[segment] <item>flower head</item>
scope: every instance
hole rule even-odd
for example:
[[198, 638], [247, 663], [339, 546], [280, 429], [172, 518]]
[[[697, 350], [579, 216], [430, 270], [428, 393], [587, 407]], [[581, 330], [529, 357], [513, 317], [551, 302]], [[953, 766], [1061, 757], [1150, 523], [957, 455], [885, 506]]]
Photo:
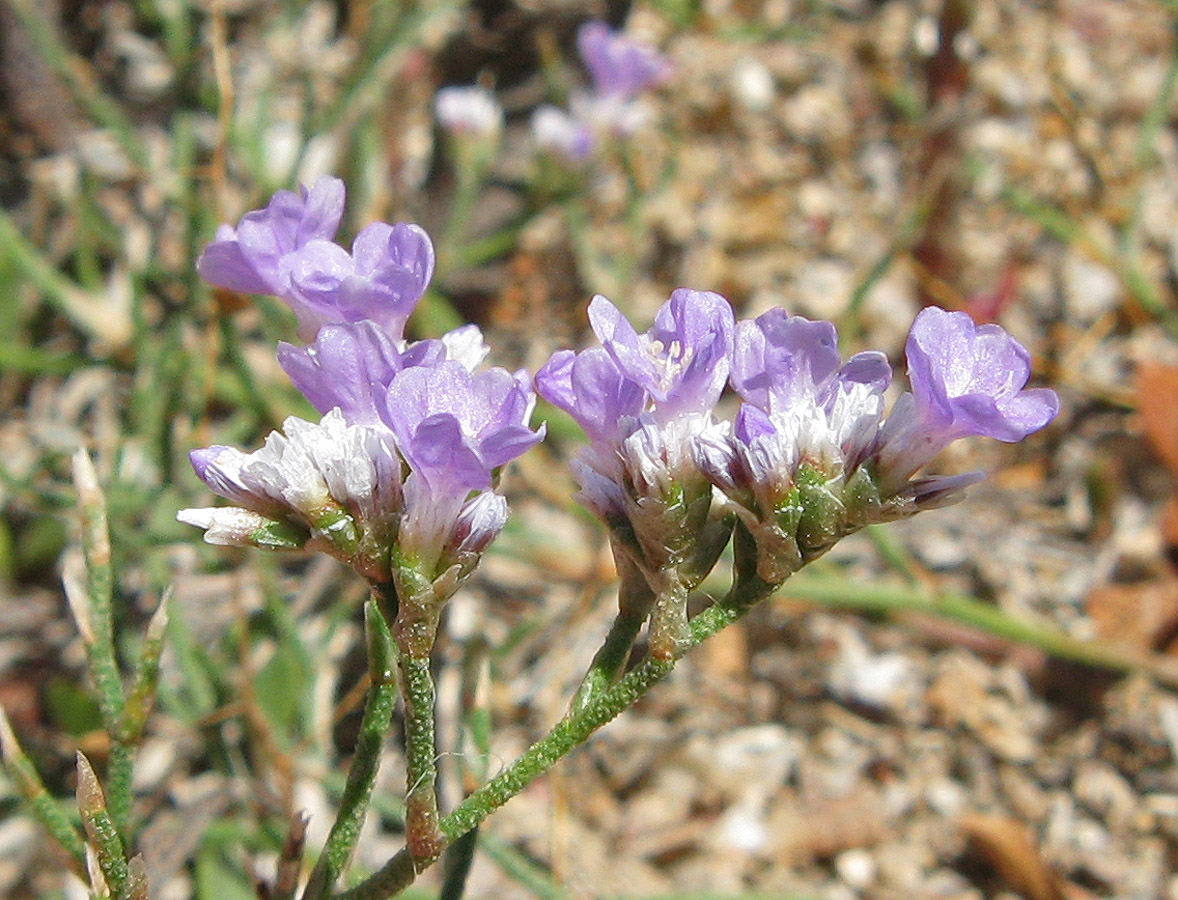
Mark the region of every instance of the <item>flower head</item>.
[[477, 137], [496, 137], [502, 132], [504, 121], [504, 112], [492, 93], [483, 87], [475, 86], [450, 86], [439, 89], [435, 96], [434, 107], [438, 121], [448, 132], [468, 134]]
[[559, 108], [545, 104], [537, 109], [532, 118], [532, 137], [536, 145], [541, 151], [551, 153], [575, 163], [583, 162], [591, 155], [594, 144], [593, 130], [581, 119]]
[[285, 267], [289, 278], [287, 290], [280, 295], [294, 309], [303, 339], [311, 341], [320, 327], [328, 323], [373, 321], [397, 341], [402, 337], [405, 323], [424, 294], [433, 273], [435, 259], [433, 245], [425, 231], [413, 224], [376, 222], [367, 226], [356, 235], [350, 254], [338, 245], [326, 240], [311, 241], [287, 258]]
[[652, 47], [611, 29], [602, 21], [588, 21], [578, 30], [577, 41], [579, 50], [593, 81], [595, 92], [599, 95], [613, 95], [628, 99], [663, 80], [671, 71], [671, 64]]
[[428, 235], [414, 224], [373, 222], [358, 233], [349, 252], [332, 241], [343, 213], [344, 185], [339, 179], [324, 177], [299, 194], [279, 190], [266, 208], [245, 214], [236, 228], [224, 224], [218, 231], [216, 240], [203, 251], [196, 267], [204, 279], [217, 286], [252, 293], [272, 294], [290, 305], [298, 320], [300, 337], [312, 341], [321, 326], [328, 324], [373, 321], [395, 341], [402, 338], [404, 325], [427, 288], [434, 269], [434, 250]]
[[915, 319], [905, 348], [912, 393], [900, 398], [882, 435], [881, 467], [889, 484], [905, 480], [952, 441], [969, 436], [984, 436], [1007, 442], [1016, 442], [1047, 425], [1059, 411], [1058, 396], [1049, 389], [1025, 389], [1030, 373], [1030, 357], [1026, 349], [999, 326], [992, 324], [977, 326], [967, 314], [928, 307]]
[[313, 241], [330, 241], [338, 229], [344, 207], [344, 184], [338, 179], [324, 176], [309, 189], [303, 186], [298, 194], [281, 190], [273, 196], [265, 209], [249, 212], [240, 220], [236, 228], [225, 224], [218, 229], [215, 241], [205, 248], [196, 264], [199, 274], [207, 281], [219, 287], [246, 293], [283, 295], [287, 288], [286, 262], [291, 255]]
[[455, 360], [445, 360], [435, 365], [405, 368], [395, 375], [383, 395], [379, 410], [411, 472], [405, 486], [405, 514], [399, 540], [400, 552], [431, 579], [440, 576], [450, 563], [446, 548], [455, 546], [456, 529], [467, 534], [466, 543], [486, 544], [498, 531], [488, 534], [485, 530], [504, 517], [485, 506], [477, 517], [462, 512], [474, 498], [492, 491], [497, 470], [543, 438], [544, 428], [534, 431], [527, 426], [536, 400], [527, 373], [513, 373], [494, 368], [475, 374]]
[[678, 289], [656, 314], [653, 327], [640, 335], [613, 304], [599, 294], [588, 307], [591, 327], [621, 375], [647, 392], [652, 402], [652, 414], [660, 421], [668, 421], [683, 414], [709, 412], [717, 401], [728, 377], [733, 343], [734, 318], [731, 307], [723, 297], [715, 293]]
[[911, 479], [915, 472], [952, 440], [973, 434], [1015, 441], [1050, 421], [1058, 406], [1053, 391], [1023, 389], [1029, 375], [1029, 356], [998, 326], [975, 327], [964, 315], [928, 308], [917, 317], [907, 346], [913, 393], [902, 396], [887, 419], [883, 420], [883, 396], [892, 376], [884, 355], [867, 351], [842, 361], [833, 324], [789, 316], [779, 309], [738, 325], [731, 383], [744, 402], [731, 429], [701, 435], [695, 446], [699, 465], [722, 492], [757, 546], [757, 574], [774, 584], [857, 528], [956, 501], [979, 474]]
[[291, 417], [284, 422], [283, 431], [270, 434], [262, 448], [249, 454], [220, 445], [193, 451], [190, 456], [196, 474], [218, 495], [260, 518], [256, 519], [222, 510], [184, 510], [180, 519], [209, 529], [205, 537], [212, 542], [260, 543], [257, 536], [284, 525], [288, 534], [299, 534], [373, 578], [388, 577], [388, 557], [402, 505], [401, 464], [390, 434], [384, 429], [348, 424], [339, 410], [332, 410], [318, 424]]
[[525, 372], [510, 373], [498, 367], [474, 374], [456, 361], [446, 360], [434, 365], [405, 368], [393, 377], [378, 410], [411, 468], [425, 479], [438, 493], [466, 494], [471, 491], [491, 488], [494, 471], [542, 439], [544, 430], [533, 431], [526, 424], [536, 403], [529, 376]]
[[[653, 327], [640, 335], [613, 304], [599, 295], [589, 306], [590, 323], [601, 344], [578, 353], [558, 351], [536, 375], [537, 390], [543, 397], [574, 416], [591, 441], [573, 461], [573, 472], [580, 486], [580, 499], [610, 527], [616, 554], [627, 557], [618, 563], [641, 571], [655, 593], [662, 595], [669, 579], [688, 588], [711, 567], [696, 564], [698, 555], [708, 555], [714, 547], [699, 540], [712, 512], [712, 488], [696, 464], [693, 446], [699, 435], [717, 428], [712, 411], [728, 377], [733, 343], [734, 318], [729, 304], [717, 294], [680, 289], [658, 310]], [[676, 640], [662, 633], [659, 640]]]

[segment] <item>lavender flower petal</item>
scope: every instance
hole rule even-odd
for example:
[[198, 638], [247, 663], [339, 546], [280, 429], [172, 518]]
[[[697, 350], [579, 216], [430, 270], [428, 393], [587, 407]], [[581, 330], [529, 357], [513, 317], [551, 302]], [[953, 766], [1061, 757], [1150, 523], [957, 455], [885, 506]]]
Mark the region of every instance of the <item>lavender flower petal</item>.
[[589, 319], [594, 331], [622, 374], [647, 391], [655, 402], [655, 416], [666, 422], [682, 414], [706, 412], [714, 406], [728, 377], [733, 345], [734, 319], [730, 304], [718, 294], [678, 288], [656, 314], [655, 325], [645, 334], [639, 335], [615, 306], [602, 296], [596, 296], [589, 306]]
[[401, 338], [405, 323], [424, 293], [433, 272], [435, 254], [427, 234], [417, 226], [401, 223], [393, 225], [377, 222], [369, 225], [358, 234], [351, 255], [336, 245], [321, 241], [311, 242], [285, 261], [292, 290], [287, 298], [299, 318], [301, 334], [309, 340], [320, 326], [333, 322], [374, 321], [396, 340]]
[[298, 195], [288, 191], [277, 191], [265, 209], [247, 213], [235, 228], [226, 225], [219, 229], [215, 241], [206, 248], [197, 262], [197, 270], [206, 281], [220, 287], [252, 293], [270, 293], [281, 296], [288, 290], [282, 259], [314, 240], [330, 240], [338, 228], [344, 204], [344, 185], [338, 178], [322, 177], [309, 189], [302, 187]]
[[623, 376], [606, 350], [599, 347], [588, 349], [579, 354], [568, 351], [558, 351], [536, 374], [536, 390], [547, 400], [570, 414], [594, 442], [607, 444], [619, 442], [631, 429], [629, 425], [642, 411], [648, 399], [646, 392], [636, 383]]
[[473, 375], [459, 362], [447, 359], [434, 366], [404, 369], [395, 375], [379, 403], [380, 416], [397, 437], [398, 445], [410, 466], [424, 476], [436, 490], [449, 489], [460, 492], [490, 488], [492, 471], [542, 439], [544, 430], [532, 431], [526, 424], [534, 405], [534, 395], [525, 378], [497, 368]]
[[578, 48], [592, 78], [595, 90], [600, 94], [631, 97], [665, 78], [671, 71], [671, 64], [652, 47], [612, 30], [604, 22], [590, 21], [580, 27], [577, 37]]
[[906, 349], [910, 379], [919, 410], [928, 428], [943, 431], [946, 437], [985, 436], [1008, 442], [1018, 441], [1049, 423], [1058, 412], [1058, 397], [1048, 389], [1023, 390], [1030, 374], [1030, 357], [1026, 349], [996, 324], [976, 326], [967, 314], [928, 307], [918, 315], [912, 327]]

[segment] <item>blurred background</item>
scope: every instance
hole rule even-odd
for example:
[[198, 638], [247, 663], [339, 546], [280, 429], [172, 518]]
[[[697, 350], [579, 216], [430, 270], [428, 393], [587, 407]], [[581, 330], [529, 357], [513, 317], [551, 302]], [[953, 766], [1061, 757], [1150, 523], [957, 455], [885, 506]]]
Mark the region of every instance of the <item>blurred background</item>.
[[[116, 576], [116, 639], [130, 660], [165, 589], [173, 589], [159, 697], [137, 760], [135, 809], [154, 898], [254, 898], [251, 873], [268, 880], [296, 814], [309, 814], [309, 847], [320, 847], [343, 784], [365, 690], [359, 579], [329, 559], [207, 548], [174, 512], [211, 501], [185, 460], [188, 449], [218, 443], [253, 448], [287, 416], [312, 414], [273, 360], [277, 340], [295, 340], [293, 318], [278, 301], [211, 290], [196, 277], [193, 260], [218, 226], [264, 204], [272, 192], [336, 173], [349, 187], [345, 238], [373, 219], [419, 222], [438, 243], [439, 269], [410, 333], [430, 337], [467, 320], [485, 328], [497, 365], [537, 367], [558, 347], [582, 345], [590, 296], [605, 293], [642, 327], [676, 286], [719, 291], [746, 317], [777, 307], [838, 323], [844, 350], [883, 349], [899, 367], [910, 321], [929, 303], [1002, 324], [1033, 353], [1036, 382], [1059, 390], [1063, 408], [1054, 425], [1017, 446], [965, 443], [938, 461], [942, 470], [992, 473], [961, 505], [852, 537], [678, 667], [672, 679], [488, 821], [466, 895], [473, 898], [980, 898], [1178, 900], [1178, 309], [1178, 4], [1168, 0], [660, 0], [635, 4], [576, 0], [291, 0], [0, 0], [0, 702], [50, 795], [71, 798], [75, 749], [102, 765], [109, 748], [61, 587], [80, 540], [68, 457], [86, 446], [107, 494]], [[614, 578], [602, 530], [574, 506], [566, 462], [578, 439], [566, 419], [543, 407], [551, 438], [506, 474], [512, 523], [447, 617], [440, 691], [442, 736], [455, 734], [461, 663], [483, 660], [494, 739], [485, 766], [493, 774], [558, 719], [612, 616]], [[663, 51], [674, 73], [644, 96], [642, 124], [579, 160], [540, 152], [531, 125], [538, 106], [564, 103], [588, 82], [574, 43], [578, 25], [598, 17]], [[12, 772], [0, 778], [0, 897], [86, 896], [32, 819]], [[475, 83], [494, 93], [506, 121], [483, 164], [471, 167], [434, 118], [437, 89]], [[400, 847], [400, 750], [390, 745], [354, 871], [371, 871]], [[427, 873], [416, 896], [435, 896], [437, 876]], [[451, 800], [461, 794], [457, 768], [444, 784]]]

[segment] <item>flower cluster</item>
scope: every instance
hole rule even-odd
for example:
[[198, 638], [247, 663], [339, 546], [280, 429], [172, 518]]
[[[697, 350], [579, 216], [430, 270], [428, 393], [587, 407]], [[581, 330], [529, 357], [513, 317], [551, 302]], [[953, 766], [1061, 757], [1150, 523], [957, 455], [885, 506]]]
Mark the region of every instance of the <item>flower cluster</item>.
[[578, 49], [590, 75], [592, 90], [588, 92], [574, 92], [570, 98], [568, 111], [549, 105], [540, 107], [533, 118], [533, 139], [541, 149], [575, 161], [586, 159], [601, 136], [627, 136], [638, 130], [645, 118], [645, 111], [639, 99], [642, 92], [664, 80], [671, 72], [670, 63], [653, 48], [613, 30], [601, 21], [590, 21], [581, 26], [577, 36]]
[[[883, 415], [892, 370], [884, 354], [868, 351], [842, 360], [833, 324], [774, 311], [737, 323], [728, 301], [714, 293], [680, 289], [658, 311], [652, 328], [640, 335], [613, 304], [598, 295], [589, 306], [589, 321], [601, 345], [578, 352], [559, 350], [536, 375], [536, 390], [579, 422], [589, 439], [572, 464], [583, 502], [608, 525], [620, 571], [636, 573], [644, 587], [627, 593], [652, 609], [651, 651], [673, 657], [684, 639], [687, 594], [703, 580], [737, 527], [749, 576], [773, 586], [854, 530], [955, 501], [980, 474], [922, 477], [918, 472], [951, 441], [973, 435], [1014, 442], [1045, 426], [1057, 413], [1058, 398], [1048, 389], [1026, 389], [1031, 364], [1027, 351], [996, 325], [976, 326], [966, 314], [926, 308], [913, 323], [906, 350], [910, 389]], [[406, 342], [403, 327], [433, 273], [433, 248], [426, 234], [414, 225], [375, 223], [360, 231], [349, 252], [332, 241], [342, 215], [343, 187], [336, 179], [322, 179], [309, 190], [277, 193], [268, 206], [221, 230], [197, 263], [204, 278], [225, 288], [276, 294], [295, 310], [306, 345], [279, 344], [277, 360], [322, 417], [317, 424], [292, 418], [252, 454], [219, 445], [191, 453], [197, 474], [233, 507], [182, 511], [181, 519], [205, 528], [209, 542], [277, 547], [316, 545], [346, 561], [375, 583], [414, 581], [413, 592], [449, 596], [506, 522], [506, 502], [495, 490], [498, 470], [543, 437], [528, 426], [535, 399], [528, 373], [481, 368], [488, 351], [476, 326], [461, 327], [440, 339]], [[602, 89], [626, 97], [660, 71], [657, 59], [589, 25], [581, 42]], [[727, 386], [743, 401], [731, 422], [716, 418], [715, 406]]]
[[[928, 308], [917, 317], [906, 347], [911, 388], [884, 419], [884, 394], [893, 376], [885, 355], [867, 351], [842, 361], [834, 325], [772, 310], [754, 320], [734, 323], [726, 301], [714, 294], [680, 290], [661, 308], [651, 331], [639, 336], [608, 301], [598, 296], [590, 307], [590, 321], [602, 345], [576, 354], [559, 351], [536, 376], [539, 394], [577, 419], [590, 440], [574, 464], [584, 500], [610, 527], [615, 549], [644, 575], [656, 596], [671, 582], [691, 588], [714, 559], [715, 521], [730, 513], [755, 546], [755, 575], [773, 585], [856, 529], [955, 501], [980, 474], [914, 478], [915, 473], [951, 441], [973, 435], [1014, 442], [1046, 425], [1059, 410], [1056, 395], [1048, 389], [1024, 389], [1031, 370], [1028, 352], [996, 325], [975, 326], [966, 314]], [[733, 422], [718, 422], [712, 410], [726, 381], [743, 401]]]
[[203, 278], [220, 287], [279, 296], [293, 308], [307, 346], [280, 344], [277, 356], [282, 367], [323, 418], [317, 424], [291, 417], [252, 454], [217, 445], [190, 454], [198, 476], [233, 507], [181, 511], [181, 520], [203, 527], [210, 542], [280, 547], [315, 545], [345, 561], [375, 583], [413, 581], [412, 593], [425, 589], [444, 600], [470, 571], [507, 519], [506, 501], [494, 489], [499, 469], [543, 437], [527, 425], [536, 401], [528, 373], [479, 368], [488, 351], [476, 326], [463, 326], [438, 340], [404, 341], [404, 324], [426, 288], [433, 269], [433, 247], [426, 233], [414, 225], [374, 223], [359, 231], [350, 253], [332, 241], [342, 214], [344, 191], [340, 181], [326, 177], [298, 195], [280, 191], [265, 209], [246, 214], [235, 229], [225, 225], [197, 263]]
[[395, 339], [401, 339], [405, 322], [425, 291], [434, 271], [434, 251], [428, 235], [416, 225], [374, 223], [358, 232], [350, 252], [333, 242], [344, 211], [344, 184], [337, 178], [325, 177], [299, 192], [277, 191], [265, 209], [247, 213], [235, 228], [224, 224], [197, 261], [197, 271], [212, 285], [236, 291], [277, 296], [290, 306], [298, 319], [300, 337], [311, 341], [321, 326], [331, 323], [373, 321]]

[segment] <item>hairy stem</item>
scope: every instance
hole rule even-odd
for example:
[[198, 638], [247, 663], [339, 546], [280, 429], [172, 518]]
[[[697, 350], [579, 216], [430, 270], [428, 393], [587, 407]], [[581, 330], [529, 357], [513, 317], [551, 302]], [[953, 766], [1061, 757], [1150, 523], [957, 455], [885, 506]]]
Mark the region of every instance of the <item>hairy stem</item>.
[[365, 620], [371, 683], [353, 759], [348, 774], [337, 817], [332, 827], [322, 855], [313, 872], [303, 896], [304, 900], [318, 900], [330, 891], [347, 864], [354, 848], [368, 808], [379, 767], [380, 757], [390, 729], [396, 699], [395, 652], [389, 627], [375, 600], [370, 600], [365, 607]]
[[[526, 751], [497, 776], [472, 794], [438, 824], [444, 845], [448, 845], [478, 825], [489, 815], [543, 774], [598, 729], [635, 703], [673, 670], [676, 661], [651, 656], [582, 708], [569, 713], [543, 738]], [[691, 620], [686, 648], [694, 647], [741, 617], [757, 602], [770, 594], [776, 588], [752, 576], [739, 580], [727, 596]], [[410, 848], [406, 847], [369, 879], [337, 896], [337, 900], [383, 900], [404, 890], [424, 867]]]

